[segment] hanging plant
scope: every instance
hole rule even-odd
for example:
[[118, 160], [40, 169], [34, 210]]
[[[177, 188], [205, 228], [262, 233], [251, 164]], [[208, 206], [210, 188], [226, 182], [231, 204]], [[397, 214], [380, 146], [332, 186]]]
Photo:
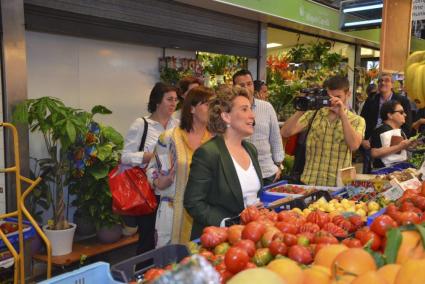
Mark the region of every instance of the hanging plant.
[[331, 48], [331, 43], [328, 41], [321, 42], [319, 41], [315, 43], [314, 43], [309, 47], [308, 51], [310, 59], [314, 62], [319, 63], [324, 55], [328, 53]]
[[291, 48], [287, 53], [287, 56], [290, 62], [297, 63], [301, 63], [305, 61], [306, 59], [306, 55], [308, 54], [308, 50], [309, 49], [305, 48], [304, 44], [297, 44], [296, 46]]

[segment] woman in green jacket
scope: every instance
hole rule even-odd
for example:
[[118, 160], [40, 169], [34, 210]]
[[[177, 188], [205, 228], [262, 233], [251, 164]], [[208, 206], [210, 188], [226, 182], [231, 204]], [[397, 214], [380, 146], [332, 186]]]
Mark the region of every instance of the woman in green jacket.
[[184, 198], [184, 206], [193, 219], [191, 239], [198, 238], [202, 233], [203, 228], [211, 225], [218, 226], [227, 218], [236, 216], [247, 206], [260, 204], [257, 195], [262, 186], [262, 179], [260, 167], [257, 158], [257, 152], [255, 146], [243, 140], [254, 133], [255, 118], [247, 93], [244, 89], [237, 87], [221, 91], [217, 97], [209, 104], [209, 130], [218, 135], [196, 150], [193, 157], [188, 181]]

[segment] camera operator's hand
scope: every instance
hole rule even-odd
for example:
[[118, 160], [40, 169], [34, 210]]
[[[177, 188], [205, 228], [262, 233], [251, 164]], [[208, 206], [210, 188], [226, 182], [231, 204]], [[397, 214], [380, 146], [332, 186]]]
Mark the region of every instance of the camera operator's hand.
[[346, 107], [344, 103], [340, 98], [331, 96], [330, 99], [331, 105], [330, 107], [331, 111], [338, 115], [340, 117], [344, 115], [345, 115], [345, 111]]

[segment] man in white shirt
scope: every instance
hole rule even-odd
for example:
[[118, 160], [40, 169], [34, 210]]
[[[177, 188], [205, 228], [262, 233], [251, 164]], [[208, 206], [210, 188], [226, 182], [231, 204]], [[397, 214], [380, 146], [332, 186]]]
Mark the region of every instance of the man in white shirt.
[[252, 75], [248, 70], [243, 69], [236, 72], [233, 76], [233, 84], [246, 89], [250, 96], [250, 100], [255, 116], [254, 134], [246, 140], [254, 144], [258, 152], [258, 158], [262, 173], [264, 186], [275, 182], [279, 180], [281, 176], [281, 167], [284, 157], [283, 145], [276, 113], [272, 105], [268, 102], [254, 98], [254, 85]]

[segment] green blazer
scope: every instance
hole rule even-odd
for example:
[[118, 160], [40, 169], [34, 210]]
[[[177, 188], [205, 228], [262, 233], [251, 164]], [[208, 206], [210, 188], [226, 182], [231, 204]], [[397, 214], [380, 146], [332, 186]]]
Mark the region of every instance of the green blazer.
[[[221, 221], [225, 218], [239, 215], [244, 208], [242, 191], [235, 167], [230, 154], [226, 146], [222, 136], [216, 136], [197, 149], [194, 154], [192, 160], [189, 177], [184, 196], [184, 206], [193, 219], [193, 225], [191, 235], [191, 239], [199, 238], [202, 233], [203, 228], [209, 226], [219, 226]], [[260, 181], [262, 188], [263, 182], [255, 146], [243, 140], [242, 145], [247, 151], [251, 159]]]

